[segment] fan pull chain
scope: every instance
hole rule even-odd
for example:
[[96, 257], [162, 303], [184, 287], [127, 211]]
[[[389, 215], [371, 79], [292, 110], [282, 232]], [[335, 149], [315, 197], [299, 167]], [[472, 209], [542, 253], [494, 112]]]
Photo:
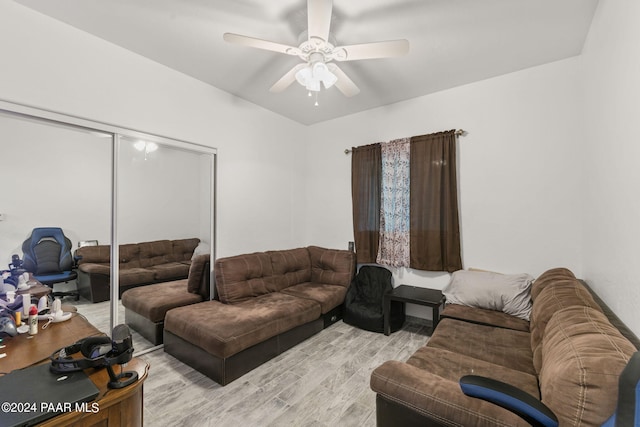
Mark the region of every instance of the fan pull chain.
[[315, 102], [314, 106], [318, 106], [319, 105], [318, 100], [318, 93], [320, 92], [316, 92], [315, 96], [316, 100], [315, 98]]

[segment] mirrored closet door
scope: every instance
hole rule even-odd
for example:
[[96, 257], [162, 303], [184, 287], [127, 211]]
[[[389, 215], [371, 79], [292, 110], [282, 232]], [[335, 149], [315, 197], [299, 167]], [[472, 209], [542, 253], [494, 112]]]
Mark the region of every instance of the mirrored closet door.
[[[7, 265], [15, 253], [23, 258], [22, 243], [35, 227], [59, 227], [70, 240], [74, 255], [80, 245], [97, 245], [106, 247], [104, 295], [94, 298], [82, 292], [78, 301], [72, 296], [63, 297], [63, 304], [71, 304], [96, 327], [108, 335], [116, 324], [126, 322], [119, 297], [122, 293], [120, 282], [125, 286], [134, 282], [120, 274], [121, 267], [127, 267], [128, 245], [149, 242], [161, 242], [145, 249], [144, 257], [184, 264], [183, 271], [188, 271], [190, 256], [183, 255], [181, 259], [169, 255], [163, 258], [162, 251], [169, 242], [184, 242], [215, 259], [215, 176], [216, 150], [208, 147], [131, 130], [26, 106], [0, 101], [0, 133], [3, 160], [0, 164], [0, 180], [5, 186], [5, 197], [0, 206], [0, 261]], [[76, 291], [76, 282], [54, 284], [54, 290]], [[170, 271], [160, 271], [159, 276], [142, 282], [169, 280]], [[138, 336], [137, 351], [154, 346]]]
[[[147, 299], [143, 295], [157, 296], [172, 292], [169, 288], [187, 292], [186, 280], [194, 252], [210, 252], [213, 231], [212, 212], [212, 156], [192, 149], [185, 145], [172, 143], [172, 141], [138, 135], [118, 137], [117, 176], [117, 235], [120, 246], [120, 295], [128, 289], [137, 288], [133, 306]], [[117, 307], [120, 322], [131, 322], [126, 313], [121, 300]], [[138, 341], [137, 350], [154, 345], [142, 336]], [[136, 322], [130, 325], [133, 330], [149, 328]]]

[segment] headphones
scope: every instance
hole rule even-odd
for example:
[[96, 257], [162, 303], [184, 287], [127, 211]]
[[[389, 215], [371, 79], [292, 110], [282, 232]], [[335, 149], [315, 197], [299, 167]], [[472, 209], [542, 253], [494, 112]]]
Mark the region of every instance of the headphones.
[[[54, 373], [65, 373], [79, 371], [90, 368], [110, 367], [115, 364], [124, 364], [131, 360], [134, 349], [132, 345], [132, 339], [131, 334], [127, 325], [122, 324], [116, 326], [113, 330], [113, 339], [105, 336], [84, 338], [69, 346], [56, 350], [50, 357], [51, 363], [50, 370]], [[72, 358], [71, 355], [80, 352], [84, 358]]]

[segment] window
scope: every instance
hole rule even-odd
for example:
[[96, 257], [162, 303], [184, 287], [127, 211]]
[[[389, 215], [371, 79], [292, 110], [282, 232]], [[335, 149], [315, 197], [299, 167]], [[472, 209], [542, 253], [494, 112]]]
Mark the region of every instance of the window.
[[[458, 211], [456, 161], [456, 132], [452, 130], [400, 140], [354, 148], [352, 154], [352, 188], [354, 235], [358, 263], [371, 263], [433, 271], [454, 271], [462, 268]], [[408, 180], [406, 168], [408, 162]]]

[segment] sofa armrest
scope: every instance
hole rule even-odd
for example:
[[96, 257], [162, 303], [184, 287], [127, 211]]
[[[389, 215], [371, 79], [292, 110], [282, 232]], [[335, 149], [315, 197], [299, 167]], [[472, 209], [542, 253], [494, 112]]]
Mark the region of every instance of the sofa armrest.
[[448, 425], [476, 425], [481, 424], [485, 426], [528, 426], [528, 423], [506, 410], [490, 403], [466, 396], [460, 389], [458, 382], [437, 375], [429, 371], [407, 363], [396, 361], [387, 361], [375, 369], [371, 374], [370, 386], [372, 390], [389, 400], [406, 407], [408, 411], [413, 411], [429, 419]]
[[529, 422], [532, 426], [539, 427], [558, 427], [558, 420], [554, 413], [543, 403], [529, 394], [518, 388], [506, 383], [500, 381], [485, 377], [473, 375], [467, 375], [460, 378], [460, 385], [461, 389], [465, 395], [481, 399], [493, 403], [514, 413]]
[[85, 263], [78, 266], [79, 270], [87, 274], [92, 275], [96, 274], [101, 275], [110, 276], [110, 266], [101, 264], [93, 263]]
[[210, 300], [210, 258], [209, 254], [204, 254], [193, 257], [189, 271], [187, 285], [187, 291], [194, 294], [198, 294], [202, 296], [204, 300]]

